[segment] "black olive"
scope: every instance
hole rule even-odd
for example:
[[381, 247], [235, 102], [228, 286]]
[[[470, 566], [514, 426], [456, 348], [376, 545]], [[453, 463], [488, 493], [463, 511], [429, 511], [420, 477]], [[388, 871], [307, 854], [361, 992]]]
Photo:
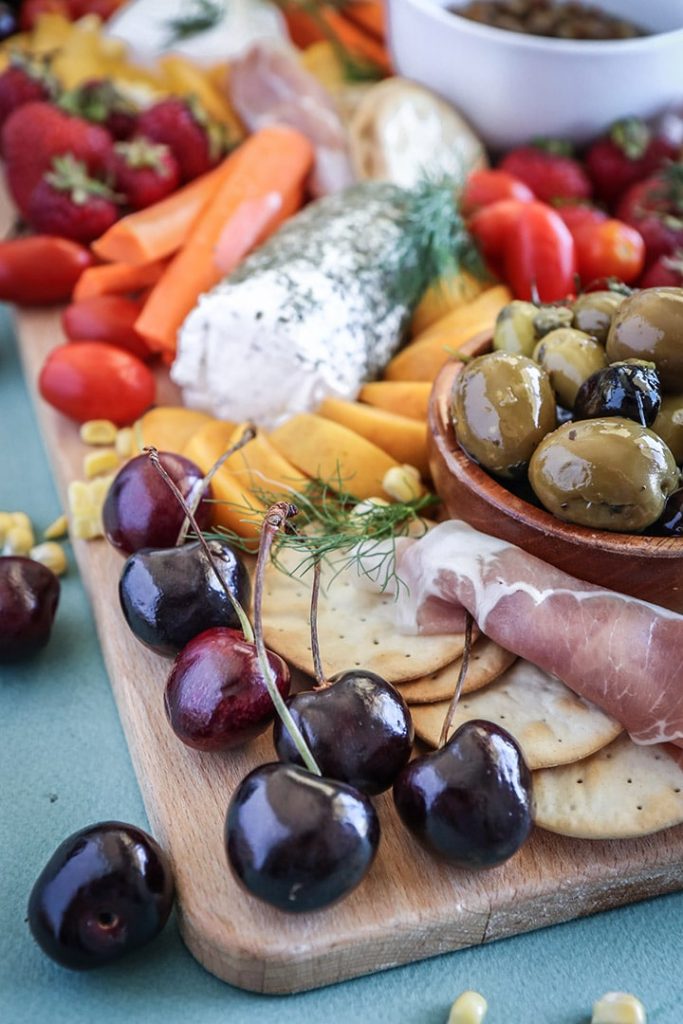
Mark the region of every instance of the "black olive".
[[654, 523], [649, 532], [658, 535], [677, 537], [683, 537], [683, 490], [678, 490], [671, 495], [667, 501], [662, 514], [658, 520]]
[[661, 392], [659, 376], [654, 364], [638, 360], [628, 360], [612, 364], [590, 376], [579, 389], [574, 406], [574, 419], [592, 419], [601, 417], [618, 416], [633, 420], [647, 428], [654, 423], [661, 405]]

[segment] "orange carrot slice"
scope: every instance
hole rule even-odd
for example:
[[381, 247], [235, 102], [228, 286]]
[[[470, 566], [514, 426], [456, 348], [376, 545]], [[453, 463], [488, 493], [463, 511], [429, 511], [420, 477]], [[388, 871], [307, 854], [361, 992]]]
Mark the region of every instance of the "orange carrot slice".
[[223, 183], [198, 220], [185, 245], [171, 262], [150, 295], [135, 327], [153, 349], [167, 353], [174, 353], [177, 331], [199, 297], [235, 268], [242, 258], [300, 206], [304, 181], [312, 165], [313, 151], [309, 141], [293, 129], [274, 125], [263, 129], [250, 137], [229, 158], [230, 168]]
[[97, 256], [108, 261], [139, 265], [173, 255], [185, 242], [193, 226], [224, 180], [228, 166], [227, 158], [219, 166], [152, 206], [127, 216], [118, 221], [91, 246]]
[[386, 27], [383, 5], [379, 0], [354, 0], [354, 2], [349, 2], [343, 9], [342, 13], [345, 18], [356, 24], [359, 28], [381, 40], [385, 39]]
[[133, 266], [123, 263], [104, 264], [89, 268], [80, 276], [73, 293], [73, 301], [79, 301], [103, 295], [135, 293], [157, 283], [162, 276], [166, 265], [162, 260], [140, 266]]

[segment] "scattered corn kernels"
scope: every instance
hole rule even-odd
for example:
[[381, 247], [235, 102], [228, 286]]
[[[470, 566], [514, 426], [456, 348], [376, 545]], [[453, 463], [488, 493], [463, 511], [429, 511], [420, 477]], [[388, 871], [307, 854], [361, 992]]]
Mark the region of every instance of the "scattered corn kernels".
[[398, 467], [393, 467], [387, 471], [382, 480], [382, 487], [385, 492], [396, 501], [406, 503], [421, 497], [425, 492], [419, 472], [415, 467], [407, 464]]
[[115, 450], [120, 459], [127, 459], [132, 455], [133, 441], [133, 431], [129, 426], [118, 430], [114, 444], [115, 444]]
[[0, 511], [0, 544], [4, 543], [4, 540], [8, 530], [14, 525], [12, 519], [12, 514], [5, 511]]
[[65, 552], [61, 545], [53, 541], [49, 541], [40, 544], [32, 548], [29, 553], [30, 558], [42, 564], [51, 570], [57, 576], [62, 575], [67, 571], [68, 564]]
[[80, 438], [85, 444], [94, 445], [111, 445], [115, 443], [117, 434], [117, 427], [112, 421], [104, 419], [97, 419], [84, 422], [80, 429]]
[[68, 523], [66, 515], [62, 514], [56, 519], [44, 530], [43, 537], [47, 540], [55, 540], [65, 536], [68, 531]]
[[477, 992], [469, 990], [462, 993], [452, 1005], [447, 1024], [481, 1024], [486, 1015], [488, 1007], [486, 999]]
[[72, 536], [79, 539], [93, 539], [103, 535], [102, 516], [102, 510], [106, 495], [114, 478], [114, 473], [107, 476], [102, 476], [90, 481], [73, 481], [68, 487], [68, 502]]
[[18, 555], [23, 556], [27, 555], [35, 543], [35, 539], [32, 527], [23, 525], [13, 525], [6, 531], [2, 552], [5, 555]]
[[90, 452], [84, 456], [83, 465], [84, 476], [89, 480], [110, 472], [118, 468], [119, 464], [119, 457], [113, 448], [109, 448], [101, 450]]
[[629, 993], [617, 992], [608, 992], [594, 1003], [591, 1024], [646, 1024], [646, 1013], [644, 1005], [637, 997]]

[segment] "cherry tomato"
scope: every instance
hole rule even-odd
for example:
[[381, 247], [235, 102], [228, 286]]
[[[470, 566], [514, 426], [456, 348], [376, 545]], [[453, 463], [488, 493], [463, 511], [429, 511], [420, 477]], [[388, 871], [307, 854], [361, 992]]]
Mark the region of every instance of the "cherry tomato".
[[75, 302], [65, 308], [62, 315], [62, 325], [64, 332], [70, 341], [97, 341], [106, 342], [128, 351], [144, 361], [151, 359], [153, 354], [143, 338], [135, 329], [135, 323], [142, 309], [143, 302], [121, 295], [99, 295]]
[[559, 215], [550, 207], [542, 203], [521, 204], [521, 213], [510, 228], [505, 242], [504, 253], [505, 279], [518, 299], [531, 300], [535, 292], [543, 303], [563, 299], [575, 291], [576, 258], [575, 245], [571, 233]]
[[149, 368], [140, 360], [128, 352], [105, 343], [93, 341], [84, 341], [77, 344], [65, 344], [54, 349], [49, 353], [41, 371], [39, 382], [40, 393], [47, 402], [67, 416], [79, 422], [101, 418], [111, 420], [119, 426], [130, 424], [138, 418], [153, 404], [155, 397], [155, 380]]
[[0, 300], [23, 305], [47, 305], [67, 301], [71, 296], [74, 287], [82, 272], [94, 262], [88, 249], [75, 242], [57, 237], [37, 235], [0, 242]]
[[482, 169], [473, 171], [467, 179], [461, 200], [462, 213], [467, 216], [476, 210], [502, 200], [509, 199], [517, 200], [521, 202], [530, 202], [534, 200], [534, 194], [526, 184], [509, 173], [503, 170]]
[[476, 241], [485, 259], [492, 269], [498, 273], [502, 270], [503, 259], [506, 241], [512, 228], [518, 221], [528, 204], [517, 200], [501, 200], [477, 211], [468, 221], [468, 229]]
[[607, 220], [608, 216], [605, 212], [598, 208], [584, 203], [573, 203], [569, 204], [565, 204], [555, 207], [556, 211], [574, 236], [576, 231], [588, 224], [597, 224]]
[[645, 244], [642, 237], [636, 229], [616, 219], [609, 219], [600, 223], [586, 224], [574, 233], [579, 274], [585, 283], [598, 278], [615, 278], [626, 284], [634, 282], [642, 272], [645, 260]]

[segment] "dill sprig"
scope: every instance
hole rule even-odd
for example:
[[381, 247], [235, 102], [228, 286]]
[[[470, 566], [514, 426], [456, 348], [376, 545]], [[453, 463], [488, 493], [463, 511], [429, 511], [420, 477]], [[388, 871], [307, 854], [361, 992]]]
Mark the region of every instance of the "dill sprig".
[[225, 13], [227, 0], [190, 0], [186, 10], [182, 14], [175, 18], [168, 19], [165, 24], [168, 31], [167, 45], [171, 45], [215, 27], [221, 20]]
[[[316, 562], [325, 562], [335, 568], [335, 575], [354, 565], [360, 573], [379, 581], [384, 590], [393, 581], [400, 587], [401, 582], [395, 571], [396, 559], [395, 540], [404, 535], [418, 536], [428, 528], [422, 515], [439, 501], [433, 494], [427, 493], [409, 501], [384, 504], [361, 500], [346, 488], [346, 483], [339, 472], [330, 480], [314, 479], [301, 481], [298, 487], [288, 482], [287, 500], [297, 507], [298, 513], [294, 524], [288, 524], [288, 530], [278, 535], [273, 546], [272, 561], [283, 571], [291, 575], [299, 576], [312, 569]], [[246, 522], [259, 528], [265, 518], [264, 506], [269, 507], [283, 495], [253, 488], [255, 502], [229, 506]], [[243, 551], [254, 552], [255, 542], [223, 527], [216, 527], [215, 535]], [[300, 556], [294, 569], [282, 562], [282, 550], [296, 551]]]

